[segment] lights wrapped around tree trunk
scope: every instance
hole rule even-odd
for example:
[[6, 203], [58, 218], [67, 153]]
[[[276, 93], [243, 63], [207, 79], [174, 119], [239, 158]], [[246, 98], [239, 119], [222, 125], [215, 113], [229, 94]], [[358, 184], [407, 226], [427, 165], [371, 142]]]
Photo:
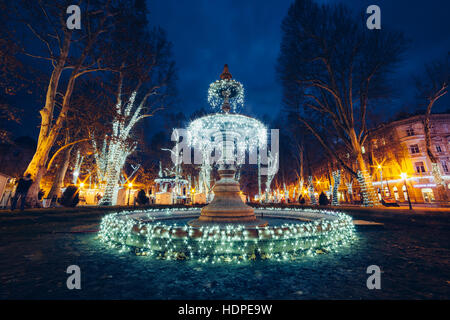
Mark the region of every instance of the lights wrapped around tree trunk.
[[367, 207], [371, 207], [375, 206], [379, 204], [379, 201], [372, 184], [371, 181], [370, 177], [367, 171], [362, 172], [359, 170], [357, 174], [358, 175], [358, 179], [357, 179], [360, 186], [360, 188], [363, 200], [363, 206]]
[[353, 181], [349, 181], [351, 182], [346, 183], [347, 189], [348, 194], [351, 195], [352, 195], [353, 191], [352, 185], [353, 187]]
[[317, 201], [316, 200], [314, 187], [313, 182], [313, 178], [314, 177], [310, 176], [308, 178], [308, 186], [309, 194], [312, 206], [313, 205], [317, 205]]
[[341, 181], [341, 170], [337, 170], [331, 173], [334, 181], [333, 180], [332, 199], [332, 205], [334, 206], [338, 206], [339, 204], [339, 196], [338, 191]]
[[137, 107], [135, 106], [137, 93], [135, 90], [130, 96], [127, 102], [124, 104], [120, 98], [120, 91], [118, 101], [115, 109], [116, 113], [112, 125], [112, 132], [111, 136], [106, 136], [103, 145], [104, 154], [100, 155], [96, 155], [96, 159], [102, 159], [99, 164], [104, 167], [106, 184], [103, 197], [100, 202], [101, 205], [115, 205], [117, 201], [117, 197], [119, 188], [119, 180], [121, 172], [127, 158], [136, 148], [136, 142], [129, 138], [130, 134], [136, 123], [145, 116], [140, 113], [143, 109], [146, 98], [141, 101]]

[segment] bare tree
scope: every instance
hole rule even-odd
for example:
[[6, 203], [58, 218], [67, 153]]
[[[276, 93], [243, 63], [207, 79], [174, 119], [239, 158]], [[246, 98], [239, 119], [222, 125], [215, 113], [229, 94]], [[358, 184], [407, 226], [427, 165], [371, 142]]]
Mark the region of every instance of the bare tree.
[[425, 114], [425, 118], [423, 122], [427, 155], [432, 165], [432, 174], [437, 185], [438, 191], [443, 199], [447, 200], [448, 198], [444, 181], [442, 177], [442, 174], [439, 168], [438, 159], [432, 150], [431, 143], [431, 132], [430, 119], [432, 108], [439, 99], [448, 93], [448, 87], [450, 75], [450, 64], [449, 66], [450, 51], [443, 59], [437, 60], [425, 66], [423, 75], [416, 77], [415, 80], [420, 99], [427, 101], [427, 105]]
[[[114, 93], [115, 101], [110, 107], [114, 112], [110, 134], [104, 137], [102, 153], [97, 159], [103, 159], [103, 166], [106, 174], [104, 196], [100, 202], [105, 205], [112, 205], [116, 203], [120, 174], [127, 158], [136, 149], [137, 143], [133, 138], [132, 134], [136, 124], [147, 117], [151, 117], [158, 111], [165, 108], [171, 100], [167, 99], [173, 95], [173, 82], [175, 78], [174, 64], [171, 53], [171, 43], [167, 41], [165, 33], [161, 28], [149, 28], [145, 15], [145, 3], [138, 2], [143, 6], [139, 12], [130, 7], [123, 6], [118, 26], [112, 36], [113, 40], [109, 51], [113, 53], [108, 61], [108, 65], [114, 66], [115, 72], [111, 80], [116, 89]], [[128, 36], [131, 32], [135, 33], [133, 37]]]
[[[89, 1], [79, 1], [78, 5], [81, 7], [81, 20], [83, 24], [81, 30], [71, 30], [67, 28], [66, 22], [67, 16], [66, 11], [71, 2], [66, 0], [19, 0], [9, 5], [5, 16], [15, 17], [10, 22], [10, 26], [22, 31], [23, 37], [16, 37], [8, 39], [19, 46], [21, 54], [46, 62], [50, 68], [50, 74], [46, 88], [44, 105], [40, 112], [41, 121], [37, 147], [36, 151], [25, 172], [30, 173], [34, 181], [29, 190], [27, 199], [33, 204], [37, 204], [37, 197], [41, 180], [45, 172], [49, 154], [63, 126], [70, 108], [70, 102], [77, 79], [88, 73], [105, 70], [101, 62], [99, 44], [107, 39], [107, 30], [111, 27], [112, 10], [111, 1], [107, 0]], [[28, 39], [27, 34], [33, 35], [35, 39]], [[41, 47], [36, 46], [36, 42], [40, 43]], [[10, 33], [3, 36], [8, 37]]]
[[[93, 77], [89, 77], [81, 79], [73, 94], [77, 99], [72, 99], [68, 114], [63, 128], [64, 136], [61, 136], [57, 139], [52, 151], [52, 156], [48, 161], [46, 171], [55, 171], [51, 189], [46, 197], [50, 199], [60, 196], [67, 170], [73, 155], [72, 150], [77, 150], [77, 157], [82, 152], [81, 160], [88, 154], [92, 153], [90, 143], [92, 139], [94, 130], [97, 134], [107, 132], [107, 124], [111, 119], [113, 114], [109, 107], [112, 101], [107, 89], [103, 88], [101, 81]], [[44, 177], [48, 181], [48, 174]], [[57, 167], [54, 163], [58, 163]]]
[[[386, 30], [368, 30], [363, 20], [356, 19], [344, 5], [319, 5], [310, 0], [297, 0], [291, 6], [282, 26], [283, 36], [277, 70], [284, 88], [285, 100], [292, 96], [292, 92], [300, 92], [303, 97], [302, 107], [297, 110], [297, 116], [300, 122], [312, 132], [329, 156], [337, 160], [339, 164], [354, 176], [359, 177], [359, 181], [367, 186], [366, 205], [376, 203], [377, 199], [372, 187], [363, 156], [363, 146], [367, 137], [367, 119], [368, 108], [373, 107], [376, 99], [385, 97], [389, 94], [387, 76], [399, 60], [406, 45], [402, 35]], [[356, 173], [348, 162], [332, 146], [342, 146], [356, 158], [358, 166]], [[334, 144], [327, 143], [332, 137]]]

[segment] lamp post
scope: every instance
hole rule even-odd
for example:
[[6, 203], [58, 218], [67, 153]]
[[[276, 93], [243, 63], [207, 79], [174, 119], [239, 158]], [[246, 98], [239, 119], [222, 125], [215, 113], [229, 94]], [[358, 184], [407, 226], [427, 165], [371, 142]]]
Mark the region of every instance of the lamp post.
[[128, 197], [127, 206], [129, 206], [130, 197], [131, 189], [133, 185], [131, 182], [129, 183], [128, 184]]
[[409, 193], [408, 188], [406, 182], [407, 176], [408, 175], [404, 172], [401, 173], [401, 178], [403, 179], [405, 188], [406, 190], [409, 206], [410, 211], [411, 210], [413, 209], [412, 206]]

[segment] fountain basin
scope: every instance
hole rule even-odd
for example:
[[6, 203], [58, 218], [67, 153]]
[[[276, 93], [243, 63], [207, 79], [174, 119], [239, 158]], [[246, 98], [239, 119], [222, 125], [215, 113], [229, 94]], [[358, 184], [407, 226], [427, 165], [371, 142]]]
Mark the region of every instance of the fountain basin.
[[99, 235], [102, 241], [109, 246], [122, 250], [133, 251], [138, 255], [151, 256], [160, 259], [184, 260], [191, 259], [204, 262], [235, 262], [239, 263], [243, 261], [265, 259], [288, 260], [295, 259], [307, 255], [312, 255], [333, 251], [341, 246], [349, 244], [355, 236], [351, 217], [344, 213], [310, 209], [255, 209], [256, 215], [262, 215], [269, 225], [264, 227], [250, 226], [243, 224], [214, 224], [195, 227], [186, 223], [200, 215], [200, 209], [193, 209], [151, 210], [139, 212], [115, 213], [105, 216], [102, 221]]

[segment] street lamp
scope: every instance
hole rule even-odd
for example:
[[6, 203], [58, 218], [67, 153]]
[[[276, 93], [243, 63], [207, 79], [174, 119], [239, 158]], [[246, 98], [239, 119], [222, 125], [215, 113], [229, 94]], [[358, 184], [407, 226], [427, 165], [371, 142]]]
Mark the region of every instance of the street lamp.
[[128, 188], [129, 190], [128, 194], [128, 198], [127, 205], [129, 206], [130, 197], [131, 189], [133, 185], [131, 182], [129, 183], [128, 184]]
[[401, 174], [401, 178], [403, 179], [405, 188], [406, 190], [409, 206], [409, 209], [412, 210], [412, 206], [409, 193], [408, 188], [406, 182], [407, 177], [407, 173], [403, 172]]

